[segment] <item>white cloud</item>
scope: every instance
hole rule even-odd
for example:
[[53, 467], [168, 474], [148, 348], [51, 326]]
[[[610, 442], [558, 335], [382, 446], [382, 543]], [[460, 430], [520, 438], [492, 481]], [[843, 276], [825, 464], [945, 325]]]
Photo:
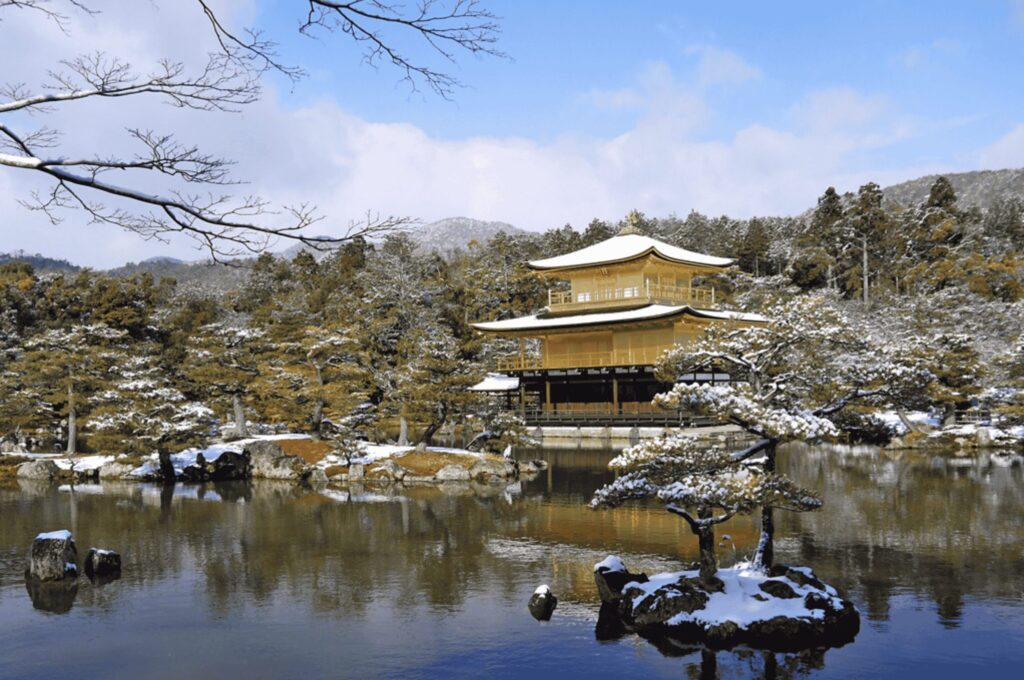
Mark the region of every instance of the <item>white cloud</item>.
[[750, 64], [735, 52], [712, 45], [696, 45], [688, 48], [686, 53], [699, 55], [696, 70], [696, 81], [702, 87], [724, 84], [740, 84], [761, 78], [761, 71], [756, 67]]
[[1008, 133], [984, 149], [979, 156], [979, 167], [983, 169], [993, 169], [1016, 168], [1024, 166], [1024, 123], [1017, 125]]
[[[241, 115], [184, 112], [150, 101], [115, 104], [122, 115], [110, 116], [111, 102], [82, 103], [45, 121], [70, 129], [69, 146], [89, 150], [111, 145], [126, 125], [178, 130], [182, 139], [238, 160], [237, 176], [252, 183], [243, 190], [260, 193], [280, 204], [308, 201], [319, 205], [327, 219], [316, 228], [317, 233], [334, 233], [369, 210], [430, 220], [456, 215], [507, 221], [531, 230], [571, 223], [580, 228], [594, 217], [617, 219], [634, 207], [653, 215], [699, 211], [737, 216], [802, 213], [829, 184], [852, 190], [869, 178], [882, 182], [905, 179], [934, 168], [905, 168], [880, 172], [852, 158], [866, 149], [883, 147], [907, 134], [885, 99], [842, 88], [813, 92], [794, 104], [784, 125], [750, 124], [711, 138], [706, 131], [714, 114], [703, 89], [713, 85], [742, 83], [760, 77], [760, 71], [729, 51], [700, 46], [693, 72], [677, 75], [664, 63], [650, 63], [630, 87], [587, 95], [591, 103], [633, 109], [637, 120], [619, 134], [589, 139], [570, 134], [546, 143], [522, 137], [438, 138], [411, 124], [367, 122], [329, 98], [294, 111], [272, 93]], [[159, 254], [196, 257], [185, 243], [160, 248], [111, 227], [84, 224], [82, 215], [71, 214], [59, 228], [18, 207], [15, 200], [40, 183], [34, 176], [0, 168], [0, 252], [21, 247], [104, 267]], [[160, 55], [195, 32], [195, 17], [146, 17], [147, 2], [138, 16], [113, 15], [110, 26], [88, 39], [97, 45], [111, 43], [139, 62]], [[51, 64], [67, 40], [46, 28], [0, 45], [0, 63]], [[246, 11], [249, 3], [239, 2], [237, 11]]]

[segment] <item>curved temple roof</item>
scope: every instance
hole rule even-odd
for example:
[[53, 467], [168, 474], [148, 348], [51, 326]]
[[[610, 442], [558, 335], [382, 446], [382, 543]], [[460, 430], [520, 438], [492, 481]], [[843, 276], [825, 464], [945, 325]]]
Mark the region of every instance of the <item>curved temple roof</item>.
[[579, 268], [627, 261], [648, 255], [652, 253], [666, 260], [680, 263], [712, 267], [726, 267], [734, 263], [733, 259], [706, 255], [670, 245], [649, 237], [638, 234], [622, 234], [598, 243], [564, 255], [528, 262], [528, 266], [537, 270], [554, 270]]
[[738, 312], [696, 309], [688, 305], [674, 306], [652, 304], [641, 308], [624, 311], [600, 313], [592, 313], [546, 318], [535, 315], [490, 322], [473, 323], [474, 328], [482, 331], [499, 333], [510, 332], [556, 330], [571, 327], [645, 321], [687, 314], [701, 318], [721, 320], [732, 320], [756, 323], [766, 322], [767, 318], [760, 315]]

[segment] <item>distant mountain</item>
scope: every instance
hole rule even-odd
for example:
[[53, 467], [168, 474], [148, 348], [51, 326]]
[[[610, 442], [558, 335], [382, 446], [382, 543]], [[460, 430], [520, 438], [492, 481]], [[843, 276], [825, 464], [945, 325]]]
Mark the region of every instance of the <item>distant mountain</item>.
[[434, 251], [445, 253], [458, 249], [466, 248], [470, 242], [484, 243], [501, 232], [511, 235], [527, 233], [525, 231], [505, 222], [479, 220], [463, 217], [452, 217], [411, 229], [409, 233], [420, 249], [427, 252]]
[[[959, 204], [965, 208], [976, 208], [986, 209], [997, 201], [1015, 197], [1024, 200], [1024, 168], [989, 171], [989, 170], [960, 173], [949, 173], [944, 175], [953, 185], [956, 191]], [[882, 190], [886, 198], [901, 205], [915, 205], [921, 203], [928, 196], [930, 188], [939, 175], [930, 175], [887, 187]]]
[[9, 253], [0, 253], [0, 265], [10, 262], [24, 262], [30, 264], [37, 273], [52, 272], [74, 272], [78, 271], [82, 268], [65, 260], [50, 258], [37, 253], [32, 255], [20, 250]]

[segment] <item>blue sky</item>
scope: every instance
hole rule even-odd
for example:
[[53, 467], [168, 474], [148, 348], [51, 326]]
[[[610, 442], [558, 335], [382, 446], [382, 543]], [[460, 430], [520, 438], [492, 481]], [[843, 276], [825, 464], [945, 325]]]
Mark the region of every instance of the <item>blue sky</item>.
[[[272, 77], [264, 99], [241, 114], [195, 114], [141, 101], [112, 113], [110, 101], [76, 107], [73, 115], [53, 114], [71, 147], [117, 146], [126, 126], [170, 130], [210, 151], [237, 160], [236, 176], [275, 203], [314, 202], [325, 217], [316, 230], [332, 234], [369, 211], [430, 221], [457, 215], [504, 221], [533, 231], [569, 223], [582, 228], [593, 216], [614, 221], [634, 207], [654, 216], [693, 211], [742, 217], [801, 213], [831, 184], [845, 192], [871, 179], [885, 185], [927, 174], [1024, 166], [1024, 0], [963, 2], [738, 3], [481, 0], [502, 19], [499, 46], [509, 59], [460, 57], [452, 72], [467, 85], [448, 102], [428, 91], [412, 93], [393, 68], [362, 65], [358, 49], [342, 37], [322, 34], [316, 41], [297, 35], [300, 3], [281, 0], [210, 0], [232, 26], [256, 25], [281, 42], [282, 60], [303, 65], [310, 75], [296, 84]], [[163, 56], [192, 60], [213, 46], [196, 4], [179, 0], [159, 0], [127, 6], [114, 0], [92, 0], [110, 9], [94, 17], [78, 17], [68, 36], [48, 24], [17, 19], [0, 24], [1, 80], [31, 82], [57, 59], [95, 48], [117, 53], [141, 67]], [[16, 205], [33, 182], [5, 171], [0, 176], [0, 230], [0, 251], [24, 248], [102, 267], [159, 254], [198, 257], [187, 243], [156, 244], [71, 216], [56, 228]]]
[[[915, 126], [912, 135], [873, 157], [884, 168], [914, 163], [959, 163], [1021, 122], [1024, 99], [1024, 3], [990, 1], [974, 2], [732, 2], [728, 3], [565, 1], [506, 0], [486, 3], [502, 18], [501, 48], [510, 60], [463, 58], [454, 70], [467, 85], [450, 103], [428, 94], [413, 94], [386, 68], [376, 71], [360, 64], [354, 48], [328, 39], [313, 41], [288, 33], [282, 50], [295, 60], [312, 65], [310, 77], [294, 88], [292, 106], [327, 97], [341, 101], [349, 111], [375, 122], [411, 122], [439, 138], [458, 139], [470, 136], [521, 136], [547, 142], [561, 135], [608, 136], [627, 131], [640, 115], [637, 110], [594, 107], [591, 93], [631, 87], [652, 64], [665, 64], [681, 83], [695, 84], [701, 47], [731, 52], [757, 71], [749, 80], [710, 87], [707, 97], [714, 111], [697, 133], [708, 139], [726, 137], [754, 122], [783, 127], [792, 125], [792, 102], [817, 91], [843, 86], [880, 101], [889, 116]], [[265, 2], [259, 20], [283, 26], [294, 22], [282, 2]]]

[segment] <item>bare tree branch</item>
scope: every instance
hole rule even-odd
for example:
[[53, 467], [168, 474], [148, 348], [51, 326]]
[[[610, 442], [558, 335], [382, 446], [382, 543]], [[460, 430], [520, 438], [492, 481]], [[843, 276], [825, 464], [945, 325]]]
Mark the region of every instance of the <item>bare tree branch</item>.
[[[339, 236], [311, 237], [303, 231], [321, 219], [312, 205], [285, 206], [273, 210], [263, 198], [212, 192], [209, 188], [239, 184], [227, 174], [234, 163], [177, 140], [174, 135], [126, 126], [128, 136], [142, 147], [132, 158], [102, 152], [68, 157], [58, 153], [60, 131], [45, 127], [22, 131], [26, 114], [44, 114], [82, 100], [114, 101], [151, 94], [176, 107], [200, 111], [233, 112], [258, 100], [261, 93], [260, 78], [270, 70], [295, 80], [305, 75], [302, 69], [279, 60], [276, 44], [254, 28], [237, 30], [226, 25], [206, 0], [196, 0], [218, 44], [203, 66], [195, 70], [170, 59], [161, 59], [149, 73], [139, 73], [125, 60], [99, 52], [63, 61], [35, 88], [19, 82], [0, 86], [0, 167], [43, 174], [52, 184], [21, 204], [59, 224], [62, 210], [84, 211], [93, 223], [109, 223], [147, 238], [165, 241], [173, 233], [193, 237], [217, 262], [263, 250], [279, 239], [296, 241], [318, 250], [329, 249], [359, 236], [377, 236], [402, 228], [412, 220], [367, 213], [365, 219], [351, 222]], [[494, 46], [499, 28], [495, 17], [475, 0], [423, 0], [412, 9], [378, 0], [309, 0], [298, 30], [308, 35], [315, 27], [342, 34], [365, 46], [364, 59], [372, 65], [384, 60], [398, 67], [413, 87], [420, 81], [446, 99], [459, 84], [455, 77], [410, 57], [396, 47], [405, 35], [413, 35], [447, 63], [454, 63], [455, 53], [502, 55]], [[87, 0], [62, 0], [45, 0], [0, 0], [0, 20], [4, 10], [32, 10], [69, 33], [71, 12], [98, 15]], [[167, 185], [154, 190], [142, 190], [144, 178], [160, 177]], [[185, 191], [187, 186], [206, 187], [206, 191]], [[104, 178], [116, 170], [119, 182]]]

